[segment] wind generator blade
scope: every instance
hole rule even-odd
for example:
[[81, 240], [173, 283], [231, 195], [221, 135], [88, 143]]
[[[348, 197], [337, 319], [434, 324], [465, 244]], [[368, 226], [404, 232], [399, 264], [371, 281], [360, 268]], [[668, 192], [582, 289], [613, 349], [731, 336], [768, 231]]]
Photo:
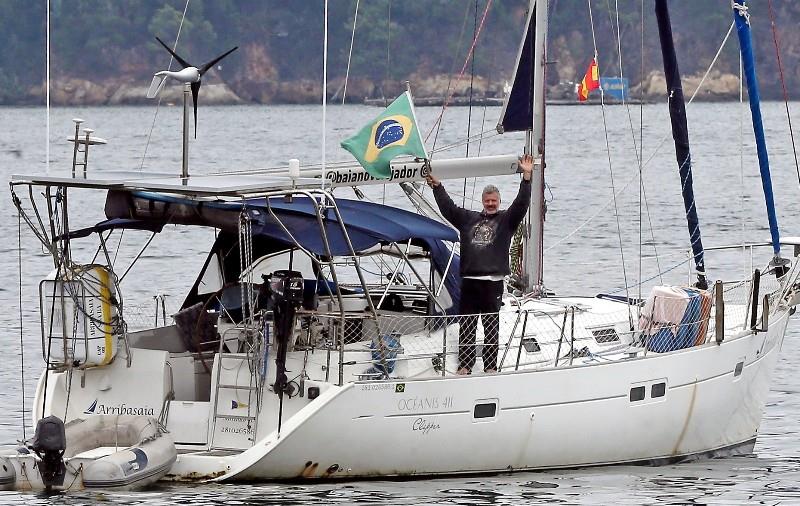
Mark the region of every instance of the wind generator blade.
[[186, 68], [192, 66], [182, 58], [176, 53], [158, 37], [156, 36], [156, 40], [179, 62], [182, 66], [182, 68]]
[[196, 139], [197, 121], [197, 113], [198, 97], [201, 81], [197, 81], [190, 84], [193, 102], [194, 116], [194, 135]]
[[208, 62], [200, 67], [199, 68], [200, 76], [204, 75], [208, 70], [225, 57], [237, 49], [239, 48], [236, 46], [219, 56]]
[[160, 93], [164, 86], [167, 76], [165, 75], [154, 75], [149, 88], [146, 96], [151, 99], [156, 97]]

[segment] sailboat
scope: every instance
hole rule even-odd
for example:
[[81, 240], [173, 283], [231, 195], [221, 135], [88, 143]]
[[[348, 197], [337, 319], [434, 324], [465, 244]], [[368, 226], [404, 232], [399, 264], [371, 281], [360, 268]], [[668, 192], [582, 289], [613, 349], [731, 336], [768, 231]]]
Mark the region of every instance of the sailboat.
[[[459, 324], [457, 232], [440, 221], [394, 207], [333, 196], [335, 187], [417, 182], [432, 171], [439, 179], [517, 174], [517, 154], [460, 159], [394, 161], [389, 180], [376, 179], [357, 166], [301, 170], [295, 161], [283, 172], [180, 176], [90, 171], [85, 177], [14, 175], [11, 184], [16, 206], [54, 261], [54, 272], [40, 284], [43, 353], [46, 363], [34, 396], [33, 422], [72, 423], [98, 416], [132, 416], [154, 421], [169, 435], [177, 455], [162, 479], [228, 482], [262, 480], [406, 477], [568, 468], [629, 463], [660, 464], [753, 451], [772, 374], [790, 318], [799, 300], [798, 240], [778, 236], [758, 107], [746, 11], [738, 6], [733, 13], [742, 45], [772, 237], [773, 256], [748, 278], [709, 283], [693, 195], [685, 112], [665, 0], [656, 0], [680, 180], [683, 189], [696, 282], [689, 286], [657, 286], [646, 300], [610, 296], [556, 297], [543, 282], [544, 136], [544, 76], [548, 2], [532, 0], [517, 55], [512, 89], [501, 111], [498, 131], [527, 131], [527, 150], [534, 155], [534, 185], [526, 223], [516, 292], [504, 295], [497, 374], [456, 376]], [[168, 224], [217, 230], [203, 266], [172, 323], [136, 331], [128, 329], [119, 273], [113, 270], [108, 244], [110, 235], [124, 230], [155, 236]], [[49, 455], [34, 442], [0, 452], [0, 486], [61, 489], [91, 486], [72, 456]], [[89, 228], [69, 229], [68, 196], [75, 188], [105, 192], [104, 220]], [[71, 243], [95, 239], [98, 245], [95, 259], [84, 263], [72, 257]], [[67, 473], [58, 482], [45, 473], [31, 481], [31, 469], [45, 469], [46, 456]], [[373, 258], [390, 258], [392, 267], [376, 280], [363, 266]], [[90, 149], [75, 129], [75, 151]], [[795, 258], [783, 258], [781, 246], [793, 246]]]

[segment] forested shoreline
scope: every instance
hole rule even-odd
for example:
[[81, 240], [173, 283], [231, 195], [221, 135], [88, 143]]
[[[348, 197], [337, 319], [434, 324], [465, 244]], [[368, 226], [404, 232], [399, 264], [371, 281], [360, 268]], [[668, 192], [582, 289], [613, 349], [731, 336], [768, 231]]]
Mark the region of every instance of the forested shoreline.
[[[233, 46], [240, 47], [206, 77], [209, 103], [312, 103], [320, 100], [322, 89], [324, 4], [323, 0], [191, 0], [181, 27], [186, 0], [51, 0], [50, 90], [52, 103], [93, 105], [139, 103], [153, 73], [168, 67], [170, 56], [154, 41], [157, 35], [172, 45], [181, 26], [176, 50], [193, 64], [201, 64]], [[350, 50], [356, 0], [329, 0], [328, 91], [331, 98], [341, 101], [349, 58], [348, 102], [396, 94], [410, 80], [417, 96], [438, 96], [450, 88], [463, 96], [471, 85], [478, 96], [498, 96], [511, 72], [528, 0], [494, 0], [486, 11], [487, 0], [362, 0], [359, 6], [352, 56]], [[591, 1], [598, 61], [602, 75], [620, 76], [617, 35], [618, 19], [623, 75], [629, 78], [634, 92], [653, 100], [662, 93], [660, 75], [661, 62], [651, 0]], [[46, 62], [46, 1], [6, 0], [0, 3], [3, 42], [0, 46], [0, 105], [43, 104]], [[550, 0], [548, 83], [556, 94], [568, 95], [570, 83], [579, 80], [596, 49], [586, 0]], [[692, 1], [678, 0], [670, 2], [675, 40], [684, 77], [699, 76], [706, 70], [733, 20], [729, 0]], [[749, 1], [762, 94], [767, 98], [781, 98], [782, 91], [767, 0]], [[800, 2], [775, 2], [775, 19], [786, 83], [791, 97], [800, 74], [800, 33], [795, 28], [800, 20]], [[738, 96], [738, 47], [734, 32], [721, 54], [709, 90], [699, 98], [720, 99]], [[466, 60], [473, 35], [480, 28], [474, 62]]]

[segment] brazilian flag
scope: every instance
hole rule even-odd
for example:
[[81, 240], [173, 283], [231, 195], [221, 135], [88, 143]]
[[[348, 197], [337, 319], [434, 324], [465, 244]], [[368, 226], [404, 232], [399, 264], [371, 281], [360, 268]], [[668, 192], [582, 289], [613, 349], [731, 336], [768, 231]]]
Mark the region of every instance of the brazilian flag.
[[416, 123], [412, 101], [409, 93], [405, 92], [388, 106], [380, 115], [364, 127], [355, 135], [341, 142], [341, 146], [352, 154], [370, 175], [383, 180], [391, 176], [390, 161], [400, 155], [412, 155], [419, 158], [427, 158], [423, 143]]

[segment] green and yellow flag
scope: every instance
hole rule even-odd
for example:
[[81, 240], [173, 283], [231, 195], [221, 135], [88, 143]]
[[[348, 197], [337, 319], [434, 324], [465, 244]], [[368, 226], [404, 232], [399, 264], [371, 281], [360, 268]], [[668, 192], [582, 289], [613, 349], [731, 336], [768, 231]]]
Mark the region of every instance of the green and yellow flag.
[[422, 159], [427, 157], [425, 149], [417, 126], [410, 94], [406, 91], [394, 101], [376, 118], [362, 129], [355, 135], [341, 142], [341, 146], [352, 154], [371, 176], [381, 179], [389, 178], [391, 174], [390, 161], [400, 155], [412, 155]]

